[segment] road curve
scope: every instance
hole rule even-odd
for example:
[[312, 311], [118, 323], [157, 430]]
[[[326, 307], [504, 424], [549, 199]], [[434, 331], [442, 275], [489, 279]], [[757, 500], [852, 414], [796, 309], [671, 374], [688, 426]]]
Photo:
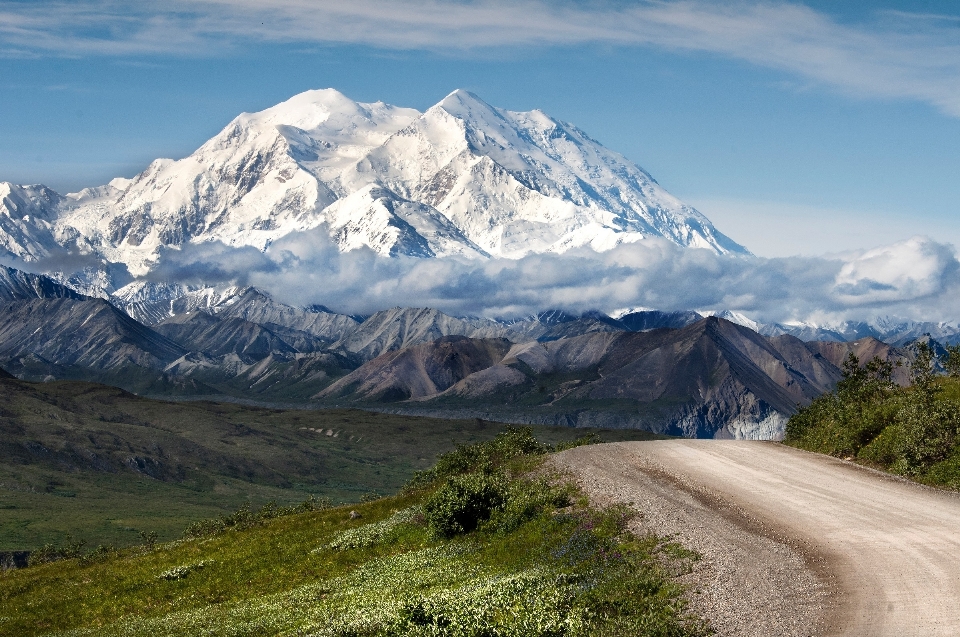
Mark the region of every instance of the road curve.
[[[594, 494], [603, 487], [648, 492], [660, 489], [682, 491], [697, 501], [696, 507], [722, 515], [727, 523], [795, 548], [816, 572], [826, 604], [820, 604], [816, 625], [797, 628], [790, 634], [808, 634], [906, 637], [960, 636], [960, 498], [957, 494], [924, 487], [840, 460], [767, 442], [696, 440], [618, 443], [581, 447], [558, 454], [560, 467], [590, 479]], [[700, 524], [672, 516], [682, 526], [678, 534], [683, 541], [683, 529]], [[802, 597], [807, 589], [814, 595], [816, 586], [801, 585], [791, 594]], [[750, 630], [728, 629], [727, 634], [753, 634]]]

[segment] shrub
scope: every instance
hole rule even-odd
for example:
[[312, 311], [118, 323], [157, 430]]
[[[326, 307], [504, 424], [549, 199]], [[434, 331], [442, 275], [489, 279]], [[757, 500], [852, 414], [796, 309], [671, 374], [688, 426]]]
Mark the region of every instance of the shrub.
[[954, 375], [960, 372], [960, 346], [950, 346], [945, 366], [950, 374], [949, 378], [937, 377], [937, 357], [928, 343], [916, 343], [916, 356], [910, 367], [912, 384], [905, 388], [895, 387], [891, 381], [893, 366], [876, 358], [861, 367], [856, 357], [851, 354], [843, 365], [843, 377], [834, 392], [819, 397], [792, 417], [786, 428], [786, 442], [806, 449], [844, 457], [854, 456], [899, 474], [938, 484], [951, 485], [956, 482], [951, 459], [957, 455], [960, 438], [960, 385]]
[[154, 531], [146, 532], [142, 530], [138, 532], [139, 536], [143, 543], [147, 548], [151, 549], [155, 548], [158, 541], [158, 533]]
[[785, 440], [807, 448], [814, 448], [824, 453], [839, 456], [855, 455], [893, 421], [893, 411], [886, 401], [893, 393], [895, 386], [892, 381], [893, 365], [876, 357], [861, 367], [858, 357], [851, 353], [842, 365], [842, 377], [834, 392], [818, 397], [808, 406], [800, 409], [787, 423]]
[[551, 448], [538, 442], [534, 436], [532, 428], [509, 426], [491, 440], [469, 445], [458, 445], [455, 450], [441, 455], [433, 468], [417, 472], [404, 489], [409, 492], [429, 485], [441, 478], [480, 471], [490, 472], [501, 467], [508, 461], [522, 456], [539, 455], [549, 452]]
[[557, 452], [582, 446], [596, 444], [601, 442], [599, 435], [595, 432], [591, 432], [568, 442], [562, 442], [558, 443], [554, 446], [553, 451]]
[[506, 499], [508, 492], [508, 485], [503, 476], [484, 473], [475, 473], [458, 476], [452, 476], [425, 502], [424, 512], [431, 531], [438, 537], [447, 538], [472, 531], [489, 518], [494, 509], [502, 505]]
[[252, 511], [247, 503], [233, 513], [217, 518], [198, 521], [188, 526], [184, 532], [184, 538], [200, 538], [218, 535], [229, 529], [242, 529], [249, 528], [280, 517], [313, 511], [317, 511], [329, 508], [330, 504], [328, 499], [311, 497], [298, 505], [292, 506], [280, 506], [273, 502], [269, 502], [256, 511]]
[[511, 482], [503, 502], [492, 513], [490, 519], [490, 527], [500, 533], [509, 533], [543, 512], [570, 505], [574, 489], [570, 485], [556, 486], [543, 479], [534, 481], [518, 479]]
[[417, 472], [408, 484], [404, 487], [404, 491], [408, 492], [423, 488], [440, 479], [451, 476], [477, 472], [490, 472], [503, 467], [508, 461], [524, 456], [536, 456], [584, 445], [600, 442], [599, 436], [592, 432], [567, 443], [560, 443], [555, 448], [541, 443], [535, 438], [532, 428], [509, 425], [506, 429], [491, 440], [470, 445], [459, 445], [455, 450], [441, 455], [436, 465], [431, 469]]
[[947, 357], [943, 364], [949, 376], [954, 377], [960, 377], [960, 344], [956, 344], [952, 345], [946, 345]]
[[935, 400], [928, 396], [924, 396], [924, 391], [913, 391], [897, 414], [897, 428], [900, 434], [892, 449], [895, 455], [896, 472], [903, 474], [915, 475], [948, 457], [956, 444], [958, 431], [960, 427], [960, 409], [956, 404]]
[[926, 477], [929, 482], [949, 487], [955, 489], [960, 489], [960, 450], [956, 449], [951, 457], [932, 466], [927, 473]]
[[79, 558], [81, 563], [98, 562], [106, 560], [118, 552], [115, 546], [100, 544], [93, 551]]
[[86, 544], [86, 540], [76, 540], [75, 542], [71, 536], [66, 536], [66, 545], [60, 546], [56, 546], [51, 544], [47, 544], [35, 551], [31, 552], [28, 561], [29, 566], [33, 566], [67, 559], [78, 559], [83, 557], [83, 548]]

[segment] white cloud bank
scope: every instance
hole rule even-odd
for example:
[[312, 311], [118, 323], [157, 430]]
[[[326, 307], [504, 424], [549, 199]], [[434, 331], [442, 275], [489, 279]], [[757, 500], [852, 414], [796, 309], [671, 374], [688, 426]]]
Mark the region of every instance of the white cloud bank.
[[638, 0], [633, 2], [551, 2], [544, 0], [350, 0], [207, 0], [128, 3], [109, 0], [78, 0], [74, 2], [0, 2], [0, 53], [8, 55], [130, 55], [145, 54], [202, 55], [257, 42], [348, 43], [382, 48], [451, 50], [496, 49], [506, 46], [559, 46], [595, 43], [711, 53], [778, 70], [855, 95], [913, 99], [930, 104], [947, 114], [960, 118], [960, 22], [939, 16], [891, 12], [869, 13], [861, 24], [842, 24], [801, 4], [777, 2], [731, 2]]
[[366, 249], [340, 254], [323, 228], [278, 240], [264, 254], [252, 248], [231, 248], [218, 243], [197, 244], [166, 252], [151, 278], [169, 281], [248, 284], [258, 286], [283, 301], [302, 305], [320, 303], [343, 312], [366, 313], [393, 306], [431, 306], [454, 314], [509, 317], [555, 308], [579, 311], [641, 306], [662, 309], [731, 309], [763, 321], [869, 319], [884, 314], [917, 320], [954, 321], [960, 318], [960, 267], [954, 248], [920, 236], [885, 247], [831, 258], [768, 258], [719, 256], [705, 250], [680, 248], [663, 240], [649, 239], [599, 254], [588, 250], [528, 256], [518, 260], [498, 259], [486, 260], [383, 258]]

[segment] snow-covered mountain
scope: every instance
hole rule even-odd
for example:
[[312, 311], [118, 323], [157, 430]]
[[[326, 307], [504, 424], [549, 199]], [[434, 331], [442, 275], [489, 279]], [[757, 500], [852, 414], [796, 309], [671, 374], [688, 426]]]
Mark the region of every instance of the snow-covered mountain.
[[223, 318], [233, 318], [248, 321], [275, 329], [286, 328], [298, 330], [319, 338], [329, 344], [341, 339], [357, 327], [358, 321], [351, 317], [333, 312], [321, 307], [301, 308], [280, 303], [253, 287], [224, 286], [220, 287], [201, 286], [193, 288], [179, 284], [145, 282], [137, 281], [122, 288], [111, 296], [111, 302], [132, 317], [146, 325], [155, 325], [169, 319], [194, 313], [198, 311]]
[[[0, 250], [12, 256], [29, 261], [49, 256], [59, 250], [60, 246], [56, 239], [57, 234], [55, 226], [58, 211], [65, 198], [43, 185], [20, 186], [5, 182], [0, 182]], [[65, 241], [73, 237], [60, 237]]]
[[469, 92], [457, 90], [423, 113], [382, 103], [356, 103], [333, 89], [307, 91], [262, 112], [242, 114], [190, 156], [180, 160], [158, 159], [132, 179], [117, 178], [106, 185], [63, 196], [41, 186], [18, 186], [0, 182], [0, 249], [27, 262], [67, 249], [125, 266], [135, 278], [149, 273], [163, 249], [211, 241], [263, 250], [282, 237], [323, 226], [342, 252], [366, 245], [384, 256], [520, 257], [531, 252], [560, 252], [583, 246], [601, 251], [648, 236], [662, 236], [681, 246], [704, 248], [720, 253], [746, 253], [745, 249], [716, 230], [706, 217], [669, 194], [646, 172], [616, 152], [607, 149], [575, 127], [538, 111], [512, 112], [490, 106]]
[[705, 317], [710, 316], [714, 316], [748, 328], [754, 331], [760, 331], [761, 324], [739, 312], [727, 310], [721, 310], [717, 311], [711, 310], [702, 310], [697, 312], [700, 315]]
[[867, 322], [859, 321], [846, 321], [822, 324], [803, 322], [758, 324], [757, 331], [767, 336], [774, 336], [788, 334], [806, 341], [824, 341], [849, 342], [868, 337], [872, 337], [889, 344], [900, 347], [928, 336], [942, 343], [949, 344], [960, 343], [960, 325], [944, 322], [922, 322], [886, 317], [879, 317]]
[[72, 289], [56, 282], [47, 276], [33, 274], [0, 265], [0, 302], [21, 300], [49, 298], [68, 298], [80, 300], [86, 298]]

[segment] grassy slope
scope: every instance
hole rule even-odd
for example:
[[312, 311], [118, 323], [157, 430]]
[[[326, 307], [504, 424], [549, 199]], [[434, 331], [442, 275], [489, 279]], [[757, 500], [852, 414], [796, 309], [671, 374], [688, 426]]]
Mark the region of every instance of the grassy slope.
[[808, 407], [802, 409], [788, 422], [785, 443], [808, 450], [855, 460], [864, 464], [934, 486], [960, 489], [960, 377], [936, 377], [930, 379], [926, 390], [916, 386], [871, 388], [859, 392], [856, 385], [845, 391], [842, 382], [837, 391], [818, 398]]
[[[584, 501], [558, 512], [553, 505], [528, 515], [521, 524], [482, 527], [464, 536], [439, 540], [419, 515], [378, 534], [393, 513], [426, 503], [442, 480], [419, 491], [354, 506], [362, 517], [353, 519], [347, 507], [288, 516], [257, 527], [154, 547], [138, 547], [89, 561], [67, 560], [0, 575], [0, 635], [66, 634], [73, 635], [268, 635], [334, 634], [343, 635], [437, 634], [480, 635], [484, 622], [500, 623], [502, 636], [633, 634], [676, 636], [704, 634], [701, 626], [683, 615], [682, 590], [667, 577], [666, 571], [680, 572], [694, 555], [655, 538], [635, 538], [623, 532], [621, 512], [598, 513], [584, 508]], [[339, 551], [329, 545], [354, 528], [354, 547]], [[527, 456], [512, 464], [512, 474], [530, 469], [536, 462]]]
[[[354, 410], [278, 410], [208, 402], [174, 403], [144, 399], [111, 387], [81, 382], [29, 383], [0, 379], [0, 550], [25, 550], [49, 543], [63, 544], [67, 533], [90, 543], [125, 546], [139, 541], [139, 532], [158, 532], [162, 540], [175, 537], [188, 523], [237, 509], [243, 502], [258, 506], [271, 500], [284, 504], [302, 501], [311, 494], [337, 502], [353, 502], [370, 493], [392, 494], [418, 470], [431, 466], [437, 456], [459, 444], [489, 439], [502, 429], [497, 423], [398, 416]], [[584, 434], [584, 430], [543, 427], [538, 435], [550, 444]], [[649, 438], [645, 432], [621, 430], [600, 433], [605, 441]]]

